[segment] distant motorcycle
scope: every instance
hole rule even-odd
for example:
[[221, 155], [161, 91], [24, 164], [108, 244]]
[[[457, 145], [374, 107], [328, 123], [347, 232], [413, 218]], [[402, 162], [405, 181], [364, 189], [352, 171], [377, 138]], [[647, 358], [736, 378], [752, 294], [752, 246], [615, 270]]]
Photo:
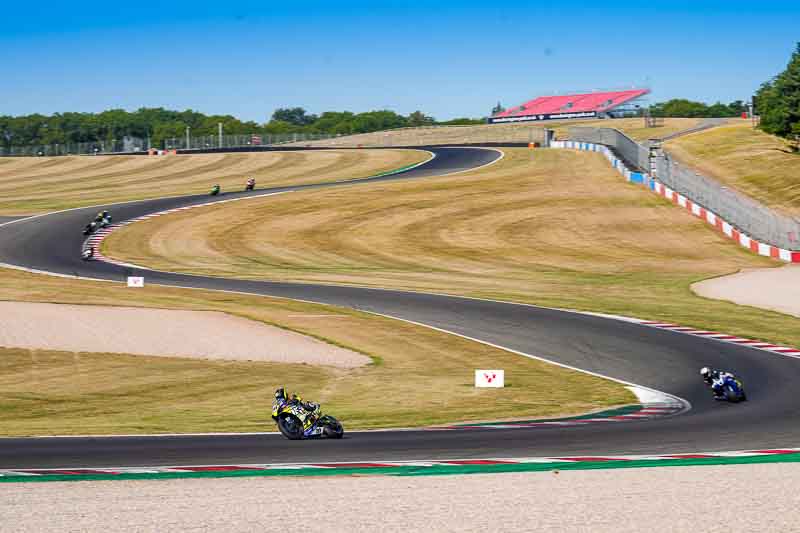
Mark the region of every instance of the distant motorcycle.
[[315, 411], [308, 411], [301, 402], [291, 402], [284, 398], [276, 399], [273, 405], [272, 417], [281, 433], [290, 440], [299, 440], [307, 438], [322, 437], [340, 439], [343, 435], [343, 428], [341, 423], [332, 416], [322, 414], [318, 405]]
[[211, 196], [215, 196], [220, 194], [221, 188], [219, 185], [214, 185], [211, 190], [210, 193]]
[[111, 223], [111, 217], [107, 216], [99, 220], [95, 219], [84, 227], [83, 235], [90, 235], [96, 232], [97, 230], [108, 227]]
[[86, 225], [83, 231], [83, 235], [87, 236], [92, 234], [93, 233], [98, 229], [99, 225], [97, 222], [94, 221]]
[[251, 178], [247, 180], [246, 184], [245, 191], [253, 191], [255, 186], [255, 179]]

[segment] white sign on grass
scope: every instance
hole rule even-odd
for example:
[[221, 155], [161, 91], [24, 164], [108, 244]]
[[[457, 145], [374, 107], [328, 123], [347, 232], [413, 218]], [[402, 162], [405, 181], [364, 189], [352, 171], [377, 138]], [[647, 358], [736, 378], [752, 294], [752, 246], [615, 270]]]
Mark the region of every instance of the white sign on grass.
[[504, 388], [504, 370], [475, 370], [475, 387], [490, 388]]
[[127, 279], [127, 286], [130, 287], [144, 287], [144, 278], [142, 277], [129, 276]]

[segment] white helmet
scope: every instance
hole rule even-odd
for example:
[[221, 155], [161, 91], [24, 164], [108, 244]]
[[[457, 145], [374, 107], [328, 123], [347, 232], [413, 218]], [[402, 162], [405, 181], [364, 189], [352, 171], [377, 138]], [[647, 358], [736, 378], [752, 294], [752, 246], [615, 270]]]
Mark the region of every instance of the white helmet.
[[703, 367], [700, 371], [700, 375], [704, 377], [707, 377], [710, 373], [711, 372], [709, 368], [707, 367]]

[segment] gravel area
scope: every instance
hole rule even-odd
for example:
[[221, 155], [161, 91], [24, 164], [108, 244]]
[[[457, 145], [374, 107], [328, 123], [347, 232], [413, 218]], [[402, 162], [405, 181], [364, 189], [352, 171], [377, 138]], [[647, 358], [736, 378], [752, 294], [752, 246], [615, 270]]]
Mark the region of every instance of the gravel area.
[[291, 363], [302, 363], [350, 368], [366, 365], [371, 361], [367, 356], [329, 344], [310, 337], [225, 313], [135, 308], [69, 305], [1, 301], [0, 306], [0, 346], [14, 348], [45, 349], [75, 352], [118, 353], [141, 355], [249, 361], [265, 361]]
[[190, 480], [1, 484], [2, 531], [216, 531], [371, 531], [581, 531], [594, 532], [659, 531], [800, 531], [800, 495], [795, 488], [800, 472], [798, 463], [684, 467], [456, 476], [405, 477], [254, 478]]
[[754, 306], [800, 317], [800, 264], [793, 264], [778, 268], [772, 268], [748, 270], [735, 274], [698, 282], [691, 286], [692, 290], [698, 295], [709, 298], [730, 301], [737, 304]]

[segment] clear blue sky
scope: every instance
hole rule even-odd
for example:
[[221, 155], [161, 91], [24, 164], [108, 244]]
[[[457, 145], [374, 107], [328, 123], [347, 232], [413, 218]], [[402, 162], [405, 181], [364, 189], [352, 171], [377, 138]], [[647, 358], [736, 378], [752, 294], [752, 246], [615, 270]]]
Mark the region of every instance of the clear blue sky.
[[276, 107], [301, 105], [311, 112], [388, 108], [404, 114], [420, 109], [440, 119], [485, 115], [498, 99], [508, 107], [543, 93], [648, 84], [653, 89], [652, 102], [678, 97], [707, 101], [745, 99], [765, 80], [782, 70], [800, 37], [800, 1], [630, 0], [537, 2], [448, 0], [425, 2], [393, 1], [235, 1], [154, 3], [148, 12], [141, 2], [56, 2], [47, 0], [39, 2], [6, 2], [0, 12], [0, 114], [51, 113], [61, 111], [98, 111], [110, 108], [163, 107], [233, 115], [264, 122]]

